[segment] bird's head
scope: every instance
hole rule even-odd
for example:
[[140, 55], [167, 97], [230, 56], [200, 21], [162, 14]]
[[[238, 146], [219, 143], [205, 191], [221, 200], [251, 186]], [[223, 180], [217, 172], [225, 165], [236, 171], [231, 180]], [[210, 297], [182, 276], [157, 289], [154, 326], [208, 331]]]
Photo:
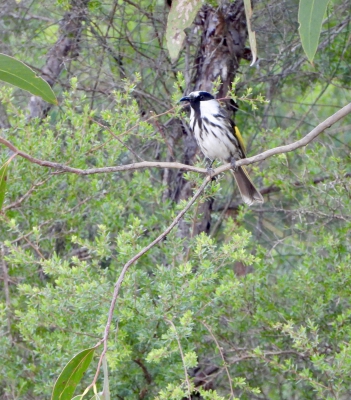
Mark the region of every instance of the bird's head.
[[195, 91], [193, 92], [192, 92], [187, 96], [182, 97], [179, 102], [188, 101], [191, 103], [193, 103], [203, 101], [213, 100], [215, 98], [210, 93], [203, 91]]

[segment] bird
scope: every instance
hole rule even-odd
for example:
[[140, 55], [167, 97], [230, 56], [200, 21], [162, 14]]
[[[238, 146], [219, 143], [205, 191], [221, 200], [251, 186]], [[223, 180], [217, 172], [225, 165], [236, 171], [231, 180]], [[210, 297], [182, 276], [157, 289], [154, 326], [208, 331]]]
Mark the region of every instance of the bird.
[[236, 167], [236, 161], [247, 157], [244, 144], [242, 137], [238, 128], [233, 121], [228, 115], [225, 109], [223, 109], [213, 95], [205, 91], [195, 91], [186, 96], [182, 97], [179, 102], [186, 101], [190, 103], [191, 110], [190, 119], [190, 127], [201, 150], [204, 155], [210, 162], [208, 169], [210, 174], [214, 160], [219, 160], [223, 162], [231, 162], [233, 174], [239, 189], [243, 202], [250, 206], [254, 204], [259, 204], [264, 202], [262, 195], [255, 187], [244, 166]]

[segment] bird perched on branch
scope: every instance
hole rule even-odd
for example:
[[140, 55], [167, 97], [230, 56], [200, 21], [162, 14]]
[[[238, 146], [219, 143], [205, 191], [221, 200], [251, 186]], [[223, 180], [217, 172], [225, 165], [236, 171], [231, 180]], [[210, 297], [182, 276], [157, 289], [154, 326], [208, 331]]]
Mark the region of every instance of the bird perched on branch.
[[244, 166], [236, 167], [236, 161], [246, 157], [244, 144], [239, 130], [225, 111], [210, 93], [203, 91], [196, 91], [180, 99], [180, 102], [188, 101], [191, 107], [190, 126], [195, 136], [197, 142], [202, 152], [210, 161], [209, 169], [215, 159], [231, 163], [234, 176], [240, 191], [243, 201], [250, 206], [255, 203], [264, 203], [263, 197], [252, 182]]

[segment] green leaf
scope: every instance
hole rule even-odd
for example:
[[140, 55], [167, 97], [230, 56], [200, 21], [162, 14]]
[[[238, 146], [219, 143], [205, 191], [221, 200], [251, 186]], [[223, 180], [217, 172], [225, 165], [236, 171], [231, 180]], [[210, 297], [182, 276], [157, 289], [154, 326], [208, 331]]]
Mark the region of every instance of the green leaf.
[[55, 384], [54, 387], [51, 400], [71, 400], [73, 394], [77, 385], [81, 380], [85, 372], [89, 366], [92, 360], [95, 348], [90, 348], [82, 351], [72, 358], [64, 368], [62, 371]]
[[6, 187], [7, 181], [7, 176], [6, 171], [7, 173], [8, 164], [4, 164], [0, 169], [0, 212], [5, 198]]
[[252, 13], [251, 0], [244, 0], [245, 12], [246, 16], [247, 26], [248, 33], [250, 46], [252, 57], [252, 61], [250, 65], [250, 67], [254, 65], [257, 59], [257, 47], [255, 31], [252, 30], [251, 23]]
[[310, 62], [312, 62], [316, 52], [318, 45], [321, 29], [323, 18], [325, 14], [329, 0], [300, 0], [299, 6], [298, 19], [300, 24], [299, 31], [302, 44], [304, 50]]
[[12, 57], [0, 53], [0, 80], [4, 81], [29, 92], [34, 95], [41, 97], [46, 101], [53, 104], [58, 104], [56, 97], [49, 84], [43, 79], [35, 74], [33, 70], [20, 61], [19, 61]]
[[167, 47], [171, 57], [172, 61], [176, 60], [182, 47], [185, 36], [184, 29], [188, 28], [191, 25], [195, 18], [202, 5], [202, 1], [196, 0], [173, 0], [171, 9], [168, 16], [166, 35]]

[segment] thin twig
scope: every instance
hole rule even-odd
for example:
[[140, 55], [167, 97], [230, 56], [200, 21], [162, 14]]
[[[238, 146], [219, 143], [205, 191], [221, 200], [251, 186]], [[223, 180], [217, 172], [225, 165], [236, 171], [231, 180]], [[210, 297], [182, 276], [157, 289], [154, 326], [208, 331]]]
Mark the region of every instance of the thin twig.
[[139, 359], [133, 359], [134, 362], [142, 369], [145, 379], [148, 384], [151, 384], [152, 382], [152, 377], [148, 370], [147, 369], [142, 361], [138, 358]]
[[32, 187], [22, 196], [14, 202], [2, 208], [3, 213], [4, 212], [9, 210], [15, 208], [19, 207], [23, 201], [27, 199], [36, 189], [46, 183], [52, 176], [51, 174], [48, 178], [44, 179], [44, 180], [32, 185]]
[[181, 357], [182, 360], [185, 377], [187, 383], [188, 393], [188, 399], [191, 400], [191, 386], [188, 375], [186, 366], [183, 352], [178, 333], [174, 324], [171, 320], [165, 319], [166, 322], [171, 325], [174, 330], [174, 331], [178, 345], [179, 350]]
[[[30, 241], [28, 238], [29, 235], [25, 235], [20, 238], [23, 239], [27, 242], [27, 243], [37, 254], [41, 259], [45, 259], [44, 255], [41, 252], [38, 246]], [[10, 221], [6, 214], [3, 214], [3, 218], [8, 222]]]
[[[210, 233], [210, 236], [213, 237], [217, 231], [217, 230], [221, 224], [232, 202], [234, 193], [233, 191], [229, 199], [223, 209], [223, 210], [220, 215], [213, 228]], [[261, 193], [261, 190], [260, 191]]]
[[231, 396], [234, 400], [235, 397], [234, 392], [232, 384], [232, 380], [227, 367], [227, 363], [224, 357], [224, 355], [222, 351], [222, 349], [219, 344], [210, 327], [204, 322], [202, 322], [202, 325], [204, 325], [206, 329], [207, 329], [215, 343], [219, 352], [223, 362], [223, 366], [226, 372], [230, 386]]
[[109, 173], [147, 168], [161, 168], [184, 169], [182, 170], [197, 172], [207, 174], [207, 169], [196, 167], [176, 162], [157, 162], [159, 161], [152, 162], [146, 161], [130, 164], [118, 166], [87, 169], [86, 170], [70, 167], [66, 165], [54, 162], [38, 159], [18, 149], [10, 142], [4, 138], [0, 136], [0, 142], [16, 153], [16, 155], [24, 158], [33, 163], [44, 167], [48, 167], [57, 171], [53, 173], [72, 173], [80, 175], [87, 175], [101, 173]]
[[104, 347], [99, 360], [95, 376], [91, 384], [87, 387], [86, 392], [92, 387], [96, 384], [97, 380], [100, 370], [103, 358], [107, 351], [107, 342], [109, 334], [116, 302], [119, 294], [120, 289], [124, 279], [126, 273], [131, 266], [143, 255], [166, 237], [179, 222], [181, 219], [194, 203], [201, 194], [205, 188], [211, 180], [211, 176], [207, 176], [200, 187], [193, 196], [188, 202], [184, 209], [179, 213], [173, 221], [163, 233], [158, 236], [155, 240], [145, 247], [137, 254], [133, 257], [125, 264], [115, 285], [114, 291], [110, 307], [108, 314], [108, 319], [105, 328], [103, 339], [97, 343], [95, 347], [99, 346], [103, 343]]
[[144, 161], [139, 155], [135, 153], [133, 149], [132, 149], [125, 143], [120, 139], [118, 135], [114, 134], [111, 129], [107, 126], [97, 121], [92, 118], [88, 118], [91, 120], [95, 123], [103, 128], [109, 132], [111, 136], [121, 143], [125, 148], [129, 151], [138, 159], [142, 161]]
[[0, 261], [2, 269], [4, 286], [5, 298], [6, 309], [7, 321], [8, 334], [10, 338], [11, 344], [13, 340], [13, 339], [11, 331], [11, 324], [12, 326], [11, 317], [11, 302], [10, 295], [9, 282], [9, 278], [7, 266], [5, 259], [5, 246], [2, 242], [0, 245]]
[[[325, 130], [343, 118], [347, 115], [351, 113], [351, 103], [348, 104], [321, 123], [307, 134], [305, 137], [290, 144], [282, 146], [277, 147], [266, 151], [255, 156], [239, 160], [235, 163], [238, 167], [240, 166], [247, 165], [262, 161], [274, 155], [281, 154], [293, 151], [308, 144], [316, 138], [320, 134]], [[215, 175], [230, 169], [230, 164], [227, 164], [215, 169]]]

